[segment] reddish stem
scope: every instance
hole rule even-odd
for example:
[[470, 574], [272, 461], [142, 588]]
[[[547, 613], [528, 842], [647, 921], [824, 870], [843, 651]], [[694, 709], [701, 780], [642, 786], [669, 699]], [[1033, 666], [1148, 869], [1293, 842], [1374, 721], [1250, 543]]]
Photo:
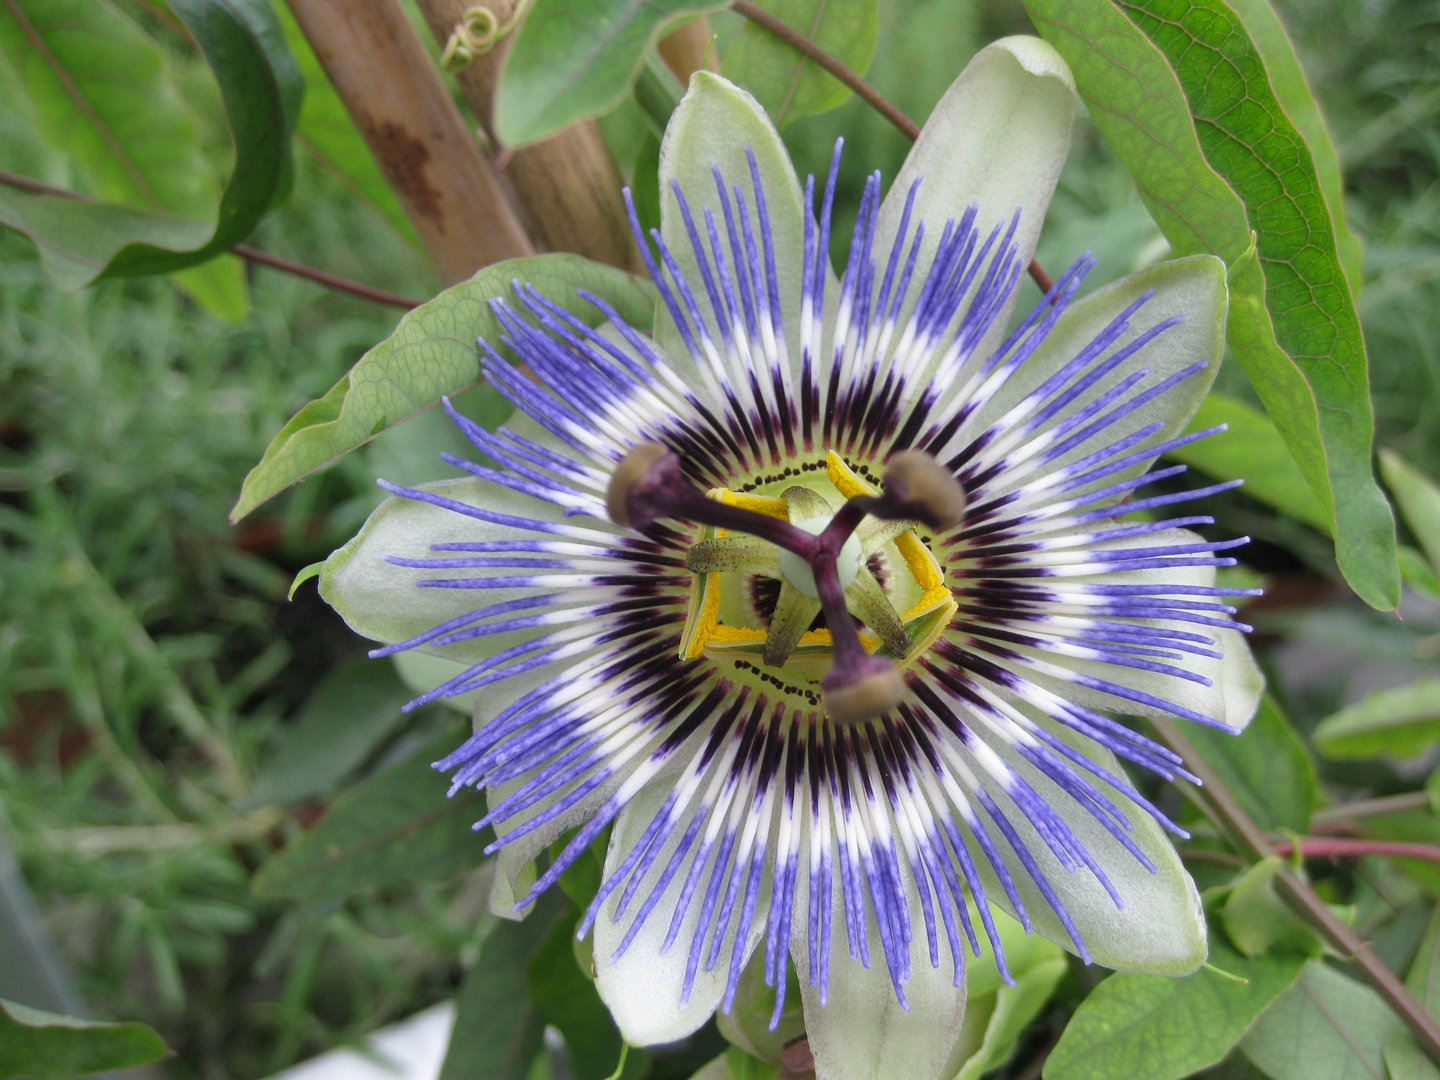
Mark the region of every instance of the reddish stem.
[[[1440, 846], [1419, 843], [1328, 837], [1305, 837], [1300, 839], [1300, 851], [1303, 857], [1335, 858], [1374, 855], [1417, 858], [1440, 863]], [[1274, 853], [1287, 856], [1295, 851], [1294, 841], [1280, 840], [1272, 842]]]

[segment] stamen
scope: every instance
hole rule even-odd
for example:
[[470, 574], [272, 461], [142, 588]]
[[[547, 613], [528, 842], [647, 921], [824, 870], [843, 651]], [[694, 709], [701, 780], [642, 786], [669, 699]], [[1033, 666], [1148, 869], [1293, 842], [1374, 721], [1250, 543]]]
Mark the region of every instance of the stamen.
[[883, 520], [918, 521], [937, 533], [953, 530], [964, 520], [966, 505], [965, 493], [958, 480], [931, 455], [922, 451], [909, 450], [893, 455], [883, 479], [884, 490], [877, 496], [858, 495], [853, 497], [836, 513], [824, 535], [829, 544], [841, 545], [867, 515]]

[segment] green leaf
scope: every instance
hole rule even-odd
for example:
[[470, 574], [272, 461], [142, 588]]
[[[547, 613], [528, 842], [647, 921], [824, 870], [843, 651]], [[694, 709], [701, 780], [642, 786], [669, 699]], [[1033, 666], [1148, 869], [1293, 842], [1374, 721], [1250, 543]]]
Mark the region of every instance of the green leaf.
[[[26, 234], [35, 243], [46, 272], [60, 288], [80, 288], [99, 278], [173, 272], [205, 263], [243, 240], [287, 185], [290, 172], [289, 134], [299, 104], [295, 68], [265, 0], [171, 0], [171, 8], [194, 36], [219, 82], [234, 145], [236, 166], [216, 206], [195, 153], [185, 113], [167, 106], [154, 46], [124, 16], [91, 0], [7, 0], [7, 14], [0, 18], [0, 45], [28, 71], [27, 86], [60, 118], [66, 108], [75, 113], [75, 136], [65, 148], [94, 173], [97, 195], [110, 200], [140, 200], [141, 209], [116, 202], [86, 203], [0, 187], [0, 221]], [[163, 102], [154, 139], [146, 130], [150, 100]], [[151, 90], [138, 99], [126, 91], [132, 78]], [[57, 82], [65, 96], [53, 96]]]
[[483, 793], [467, 789], [447, 799], [445, 780], [430, 765], [453, 749], [461, 737], [458, 732], [437, 739], [398, 764], [370, 778], [338, 799], [315, 825], [267, 861], [252, 880], [252, 888], [260, 896], [308, 899], [339, 897], [408, 882], [443, 879], [482, 860], [486, 833], [477, 835], [470, 826], [485, 814]]
[[[580, 911], [572, 907], [560, 920], [530, 960], [528, 970], [530, 999], [541, 1016], [561, 1032], [569, 1051], [568, 1064], [578, 1080], [605, 1080], [614, 1073], [623, 1045], [621, 1035], [592, 981], [578, 966], [573, 944]], [[626, 1060], [623, 1077], [632, 1078], [644, 1074], [648, 1059], [644, 1053], [632, 1050]]]
[[[1264, 274], [1264, 303], [1278, 343], [1303, 376], [1315, 401], [1328, 478], [1310, 478], [1322, 501], [1334, 503], [1338, 563], [1353, 588], [1373, 607], [1391, 609], [1400, 599], [1393, 516], [1374, 479], [1371, 463], [1373, 423], [1365, 345], [1353, 297], [1337, 252], [1334, 225], [1308, 146], [1275, 97], [1264, 61], [1238, 16], [1220, 0], [1118, 0], [1119, 5], [1171, 62], [1186, 93], [1204, 157], [1245, 203], [1248, 224], [1256, 236], [1258, 260], [1252, 273]], [[1263, 388], [1279, 364], [1276, 360], [1234, 349], [1282, 430], [1286, 427]]]
[[1225, 423], [1229, 430], [1191, 443], [1166, 455], [1222, 480], [1244, 479], [1244, 493], [1328, 533], [1333, 522], [1308, 485], [1277, 430], [1264, 414], [1242, 401], [1219, 393], [1211, 393], [1201, 404], [1186, 431], [1194, 432]]
[[107, 1070], [129, 1068], [158, 1060], [169, 1053], [165, 1043], [153, 1029], [143, 1023], [101, 1023], [48, 1013], [5, 1000], [0, 1000], [0, 1078], [27, 1077], [37, 1080], [59, 1080]]
[[413, 695], [390, 663], [359, 659], [333, 669], [312, 691], [296, 720], [283, 729], [258, 772], [245, 802], [250, 807], [270, 804], [289, 805], [313, 796], [327, 794], [378, 747], [380, 742], [406, 719], [400, 709]]
[[1273, 890], [1274, 877], [1284, 864], [1278, 856], [1271, 856], [1250, 867], [1232, 887], [1219, 913], [1227, 936], [1243, 955], [1254, 958], [1269, 951], [1290, 952], [1311, 956], [1319, 955], [1323, 947], [1316, 933], [1301, 922]]
[[[747, 21], [723, 60], [722, 73], [754, 94], [779, 126], [835, 107], [846, 102], [852, 92], [819, 66], [766, 29]], [[766, 0], [758, 5], [863, 76], [875, 52], [879, 30], [879, 0]]]
[[1198, 725], [1186, 731], [1207, 763], [1213, 768], [1249, 814], [1266, 830], [1289, 830], [1304, 834], [1319, 798], [1314, 765], [1303, 743], [1275, 701], [1266, 695], [1245, 734], [1238, 737]]
[[1274, 1080], [1357, 1080], [1368, 1077], [1385, 1080], [1382, 1050], [1390, 1030], [1398, 1022], [1377, 993], [1317, 960], [1309, 961], [1294, 984], [1267, 1009], [1240, 1044], [1252, 1062]]
[[1362, 284], [1363, 254], [1360, 242], [1349, 229], [1345, 219], [1343, 177], [1339, 159], [1323, 115], [1311, 89], [1293, 45], [1270, 0], [1226, 0], [1230, 7], [1243, 21], [1253, 43], [1260, 52], [1278, 102], [1304, 139], [1310, 151], [1336, 234], [1337, 247], [1352, 293], [1358, 294]]
[[629, 323], [648, 328], [654, 314], [654, 287], [622, 271], [574, 255], [552, 254], [502, 262], [481, 269], [470, 279], [448, 289], [404, 316], [390, 336], [367, 352], [325, 396], [304, 406], [280, 431], [247, 477], [230, 518], [237, 520], [286, 487], [325, 466], [403, 420], [474, 384], [480, 377], [478, 339], [482, 337], [498, 348], [502, 330], [487, 301], [510, 294], [512, 281], [528, 282], [552, 302], [595, 325], [603, 317], [575, 291], [586, 288], [608, 301]]
[[[1259, 54], [1237, 15], [1218, 0], [1149, 0], [1145, 3], [1068, 0], [1028, 0], [1026, 5], [1043, 35], [1067, 58], [1092, 115], [1119, 157], [1130, 167], [1150, 211], [1177, 253], [1212, 252], [1232, 267], [1228, 340], [1332, 525], [1340, 567], [1356, 593], [1373, 606], [1389, 610], [1399, 599], [1399, 578], [1390, 510], [1374, 480], [1370, 464], [1371, 414], [1363, 339], [1343, 270], [1336, 254], [1333, 227], [1309, 150], [1275, 99]], [[1248, 259], [1253, 229], [1257, 256]]]
[[1428, 748], [1440, 734], [1440, 680], [1431, 679], [1373, 693], [1321, 721], [1312, 735], [1316, 748], [1326, 757], [1344, 759], [1365, 758], [1385, 754], [1400, 758], [1414, 757]]
[[1380, 454], [1382, 476], [1398, 504], [1406, 524], [1429, 558], [1432, 567], [1440, 567], [1440, 486], [1391, 450], [1382, 450]]
[[644, 63], [645, 54], [672, 23], [684, 18], [722, 9], [727, 4], [686, 0], [535, 0], [507, 55], [495, 101], [495, 127], [500, 140], [511, 148], [540, 140], [579, 119], [605, 113], [626, 95]]
[[1435, 568], [1426, 557], [1413, 547], [1402, 544], [1398, 550], [1403, 581], [1417, 592], [1432, 600], [1440, 600], [1440, 578], [1436, 574]]
[[[105, 0], [86, 4], [16, 2], [0, 20], [0, 52], [14, 64], [28, 97], [36, 135], [67, 157], [94, 196], [136, 208], [197, 219], [212, 216], [219, 197], [219, 179], [201, 150], [200, 121], [172, 82], [162, 50], [141, 28]], [[206, 309], [237, 324], [248, 314], [249, 299], [243, 264], [238, 258], [224, 257], [178, 273], [174, 281]]]
[[561, 896], [552, 891], [539, 898], [530, 917], [522, 922], [498, 920], [485, 939], [475, 965], [468, 971], [456, 1002], [456, 1019], [439, 1080], [524, 1080], [543, 1045], [544, 1020], [523, 991], [535, 950], [557, 925], [557, 918], [568, 909]]
[[[1440, 906], [1436, 906], [1406, 980], [1406, 986], [1433, 1016], [1440, 1017]], [[1384, 1045], [1383, 1055], [1391, 1080], [1440, 1080], [1440, 1069], [1419, 1046], [1408, 1030], [1397, 1024], [1391, 1031]]]
[[414, 245], [420, 246], [419, 238], [369, 148], [288, 7], [281, 3], [275, 7], [286, 41], [304, 79], [304, 100], [296, 128], [297, 140], [318, 160], [337, 175], [354, 195], [381, 215], [402, 235]]
[[1305, 962], [1303, 957], [1275, 955], [1248, 960], [1212, 939], [1209, 966], [1185, 978], [1122, 973], [1110, 976], [1082, 1001], [1044, 1066], [1044, 1080], [1175, 1080], [1221, 1061], [1271, 1003], [1293, 985]]

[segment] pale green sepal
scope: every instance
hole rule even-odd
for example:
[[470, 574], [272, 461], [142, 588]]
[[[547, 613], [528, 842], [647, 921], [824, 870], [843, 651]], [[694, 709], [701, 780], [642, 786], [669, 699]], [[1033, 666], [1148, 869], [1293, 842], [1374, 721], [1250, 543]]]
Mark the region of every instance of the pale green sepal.
[[[976, 54], [935, 107], [882, 205], [875, 242], [876, 262], [883, 268], [892, 249], [911, 184], [920, 179], [910, 226], [925, 222], [925, 236], [912, 280], [924, 282], [947, 219], [959, 220], [968, 206], [978, 204], [976, 225], [983, 240], [998, 222], [1004, 232], [1017, 208], [1023, 212], [1015, 237], [1022, 265], [1028, 264], [1036, 246], [1044, 216], [1068, 152], [1071, 128], [1078, 100], [1073, 75], [1057, 51], [1037, 37], [1017, 36], [998, 40]], [[1006, 304], [976, 352], [987, 356], [1005, 332], [1013, 299]]]
[[[714, 216], [727, 264], [732, 258], [726, 237], [725, 220], [711, 167], [718, 166], [726, 183], [732, 213], [739, 215], [733, 189], [739, 185], [754, 223], [758, 218], [746, 146], [753, 150], [763, 186], [771, 229], [789, 361], [799, 377], [799, 322], [804, 245], [803, 191], [783, 142], [760, 104], [748, 93], [722, 77], [702, 70], [693, 74], [688, 90], [667, 126], [660, 153], [661, 233], [709, 324], [715, 322], [672, 182], [679, 183], [708, 256], [709, 240], [703, 211], [708, 208]], [[683, 368], [690, 353], [663, 304], [657, 306], [655, 335], [664, 352]], [[716, 345], [723, 357], [723, 342], [717, 338]], [[833, 276], [826, 293], [834, 295]]]
[[[1001, 741], [983, 729], [978, 732], [1066, 823], [1104, 871], [1126, 906], [1119, 909], [1091, 872], [1083, 867], [1073, 873], [1066, 870], [1009, 797], [988, 779], [985, 783], [1034, 857], [1042, 874], [1064, 904], [1095, 964], [1117, 970], [1184, 976], [1200, 967], [1207, 957], [1206, 924], [1198, 891], [1165, 832], [1147, 812], [1107, 785], [1105, 792], [1133, 823], [1130, 838], [1157, 868], [1152, 874], [1078, 803]], [[1030, 877], [1007, 847], [1001, 848], [1036, 931], [1070, 952], [1078, 952], [1065, 929]], [[1118, 760], [1107, 749], [1033, 712], [1035, 721], [1117, 777], [1127, 775]], [[1007, 911], [1012, 911], [987, 861], [977, 859], [989, 899]], [[992, 824], [990, 831], [1003, 846]]]
[[[433, 543], [513, 539], [514, 527], [496, 525], [428, 503], [396, 496], [388, 499], [372, 513], [358, 535], [328, 558], [320, 577], [320, 593], [357, 633], [377, 641], [395, 643], [416, 636], [447, 620], [490, 605], [536, 594], [537, 588], [457, 589], [421, 587], [418, 582], [428, 579], [514, 575], [515, 570], [441, 570], [398, 567], [385, 561], [385, 555], [419, 559], [443, 557], [445, 553], [432, 550]], [[469, 478], [422, 485], [421, 489], [497, 513], [552, 522], [563, 521], [562, 508], [492, 483]], [[472, 663], [538, 633], [529, 630], [484, 636], [426, 652]], [[607, 523], [587, 522], [599, 531], [615, 531]]]
[[[714, 969], [706, 971], [709, 934], [688, 1003], [680, 1004], [690, 944], [697, 927], [702, 904], [692, 902], [670, 951], [661, 951], [684, 875], [675, 875], [668, 898], [662, 899], [620, 958], [614, 956], [645, 896], [643, 889], [617, 922], [614, 914], [623, 889], [617, 889], [606, 899], [593, 926], [596, 987], [626, 1041], [635, 1047], [670, 1042], [685, 1037], [702, 1026], [722, 1002], [737, 927], [733, 919]], [[619, 814], [613, 826], [603, 874], [607, 880], [639, 841], [670, 793], [672, 784], [658, 780], [646, 785]], [[769, 881], [761, 889], [744, 951], [747, 960], [763, 937], [769, 904]], [[683, 829], [674, 829], [655, 865], [666, 865], [679, 843]], [[675, 757], [686, 758], [683, 748]]]
[[[832, 944], [829, 981], [823, 1005], [820, 989], [809, 986], [809, 882], [807, 845], [802, 845], [795, 888], [790, 950], [800, 981], [806, 1032], [818, 1080], [950, 1080], [945, 1071], [963, 1024], [967, 999], [964, 977], [956, 987], [954, 960], [942, 943], [939, 969], [931, 967], [925, 935], [917, 931], [911, 944], [911, 978], [903, 984], [910, 1011], [901, 1007], [886, 964], [884, 952], [873, 912], [866, 915], [870, 968], [849, 957], [844, 947], [844, 891], [837, 881], [832, 896], [832, 923], [840, 937]], [[912, 913], [920, 911], [915, 885], [908, 871], [902, 871], [907, 904]], [[840, 866], [838, 849], [832, 849], [832, 866]]]
[[[1162, 331], [1084, 394], [1076, 405], [1094, 399], [1142, 367], [1151, 373], [1136, 389], [1148, 388], [1201, 360], [1209, 365], [1117, 420], [1056, 461], [1050, 468], [1066, 465], [1159, 420], [1166, 426], [1146, 442], [1152, 446], [1181, 434], [1207, 394], [1219, 368], [1224, 349], [1228, 294], [1223, 261], [1210, 255], [1197, 255], [1156, 264], [1104, 287], [1070, 305], [1043, 342], [966, 428], [980, 433], [1069, 362], [1131, 304], [1153, 289], [1154, 295], [1129, 319], [1130, 327], [1111, 348], [1112, 353], [1172, 317], [1184, 320]], [[1154, 460], [1153, 456], [1121, 472], [1107, 475], [1093, 486], [1101, 488], [1147, 471]], [[1056, 421], [1073, 413], [1074, 407], [1059, 411]]]

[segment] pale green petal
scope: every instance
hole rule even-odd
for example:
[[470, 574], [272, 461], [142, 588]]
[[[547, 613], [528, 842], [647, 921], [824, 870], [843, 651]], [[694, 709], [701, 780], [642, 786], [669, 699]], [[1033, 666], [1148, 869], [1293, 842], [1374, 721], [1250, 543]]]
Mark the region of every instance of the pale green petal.
[[[1219, 369], [1224, 347], [1228, 293], [1223, 262], [1211, 255], [1198, 255], [1156, 264], [1100, 289], [1068, 307], [1044, 341], [966, 427], [976, 433], [1005, 416], [1006, 412], [1082, 351], [1119, 314], [1149, 290], [1155, 293], [1130, 319], [1130, 329], [1120, 337], [1110, 351], [1130, 343], [1150, 329], [1173, 317], [1184, 321], [1167, 328], [1055, 417], [1058, 421], [1144, 367], [1151, 373], [1131, 394], [1153, 386], [1199, 361], [1209, 366], [1142, 405], [1060, 458], [1053, 467], [1062, 466], [1159, 420], [1166, 426], [1149, 440], [1152, 445], [1181, 434], [1208, 391]], [[1146, 471], [1154, 457], [1097, 481], [1097, 488]], [[995, 486], [996, 495], [1008, 489]], [[1016, 484], [1033, 477], [1017, 477]]]
[[[1012, 801], [991, 782], [986, 784], [1018, 832], [1071, 917], [1095, 963], [1118, 970], [1184, 975], [1196, 970], [1207, 957], [1206, 926], [1199, 895], [1168, 836], [1147, 812], [1107, 786], [1104, 790], [1135, 826], [1130, 837], [1158, 868], [1152, 874], [1080, 805], [1004, 743], [982, 729], [980, 733], [1067, 823], [1115, 887], [1125, 906], [1119, 909], [1091, 872], [1083, 867], [1073, 873], [1066, 871]], [[994, 826], [988, 827], [1005, 857], [1036, 931], [1070, 951], [1076, 950], [1062, 924]], [[1114, 755], [1091, 740], [1045, 719], [1036, 717], [1048, 729], [1102, 767], [1122, 778], [1126, 773]], [[990, 900], [1010, 912], [1011, 908], [987, 861], [977, 858]]]
[[[397, 567], [385, 561], [385, 555], [416, 559], [444, 557], [431, 546], [437, 543], [513, 539], [517, 534], [513, 527], [495, 525], [425, 502], [392, 496], [373, 512], [357, 536], [327, 559], [319, 582], [320, 595], [362, 636], [390, 644], [406, 640], [457, 616], [488, 605], [535, 594], [536, 588], [475, 590], [420, 587], [419, 581], [447, 577], [515, 574], [513, 570], [442, 571]], [[470, 478], [420, 485], [422, 490], [499, 513], [555, 522], [561, 520], [561, 508], [489, 482]], [[472, 663], [522, 639], [518, 635], [502, 633], [426, 651]]]
[[[613, 956], [630, 925], [633, 914], [648, 894], [649, 882], [641, 888], [618, 923], [613, 916], [624, 886], [607, 898], [593, 926], [596, 987], [625, 1039], [632, 1045], [649, 1045], [681, 1039], [703, 1026], [723, 1000], [736, 928], [733, 920], [713, 971], [704, 970], [710, 941], [708, 933], [690, 999], [684, 1007], [680, 1003], [689, 949], [700, 916], [700, 899], [694, 898], [670, 951], [661, 952], [684, 876], [681, 872], [671, 882], [668, 896], [661, 900], [620, 959]], [[614, 822], [605, 868], [607, 879], [634, 847], [668, 795], [671, 785], [661, 776], [641, 790]], [[762, 888], [744, 951], [747, 960], [763, 937], [769, 899], [769, 881]], [[683, 831], [677, 828], [655, 863], [664, 866], [677, 846]]]
[[[1016, 209], [1023, 211], [1015, 239], [1023, 265], [1031, 260], [1050, 199], [1067, 155], [1077, 98], [1073, 76], [1057, 51], [1037, 37], [1019, 36], [998, 40], [976, 54], [933, 110], [881, 207], [875, 249], [881, 267], [894, 243], [911, 183], [921, 180], [910, 222], [924, 221], [926, 229], [914, 281], [924, 281], [946, 221], [960, 218], [969, 205], [978, 204], [976, 223], [983, 240], [996, 223], [1002, 223], [1002, 235]], [[980, 346], [979, 355], [988, 354], [1004, 334], [1012, 299]]]
[[[733, 213], [739, 214], [733, 191], [739, 185], [752, 215], [758, 221], [746, 147], [754, 152], [766, 200], [791, 367], [799, 367], [799, 320], [804, 247], [803, 190], [784, 145], [762, 106], [748, 93], [721, 77], [702, 70], [693, 74], [688, 91], [667, 125], [660, 157], [662, 235], [683, 272], [708, 323], [714, 326], [714, 317], [671, 182], [679, 183], [709, 257], [709, 242], [704, 215], [706, 207], [713, 213], [726, 261], [735, 272], [712, 166], [718, 166], [725, 180]], [[661, 304], [654, 334], [665, 352], [679, 365], [689, 352], [672, 321]]]
[[[873, 911], [867, 917], [870, 968], [850, 958], [845, 948], [843, 891], [836, 880], [832, 900], [833, 924], [837, 936], [831, 954], [827, 1003], [820, 1004], [820, 990], [809, 986], [808, 894], [808, 856], [802, 848], [796, 885], [790, 951], [800, 979], [807, 1037], [819, 1080], [950, 1080], [943, 1074], [961, 1030], [966, 1006], [966, 986], [954, 986], [953, 959], [942, 944], [939, 969], [931, 967], [924, 930], [918, 927], [911, 945], [911, 978], [903, 985], [910, 1011], [901, 1007], [890, 977]], [[913, 879], [903, 873], [907, 903], [915, 919], [921, 910]], [[839, 867], [838, 850], [832, 865]]]
[[[1062, 656], [1046, 650], [1021, 647], [1015, 649], [1040, 661], [1105, 680], [1167, 701], [1242, 731], [1257, 711], [1265, 682], [1244, 637], [1239, 631], [1150, 620], [1126, 620], [1138, 626], [1174, 626], [1213, 637], [1224, 660], [1186, 654], [1181, 661], [1164, 661], [1210, 680], [1209, 686], [1160, 672]], [[1032, 671], [1024, 665], [1008, 662], [1004, 665], [1063, 697], [1087, 707], [1136, 715], [1172, 715], [1166, 711]], [[1161, 584], [1213, 587], [1216, 579], [1214, 566], [1179, 567], [1124, 571], [1099, 576], [1070, 578], [1066, 581], [1111, 584]], [[1157, 533], [1096, 545], [1097, 550], [1174, 546], [1204, 543], [1203, 537], [1184, 529], [1167, 529]]]

